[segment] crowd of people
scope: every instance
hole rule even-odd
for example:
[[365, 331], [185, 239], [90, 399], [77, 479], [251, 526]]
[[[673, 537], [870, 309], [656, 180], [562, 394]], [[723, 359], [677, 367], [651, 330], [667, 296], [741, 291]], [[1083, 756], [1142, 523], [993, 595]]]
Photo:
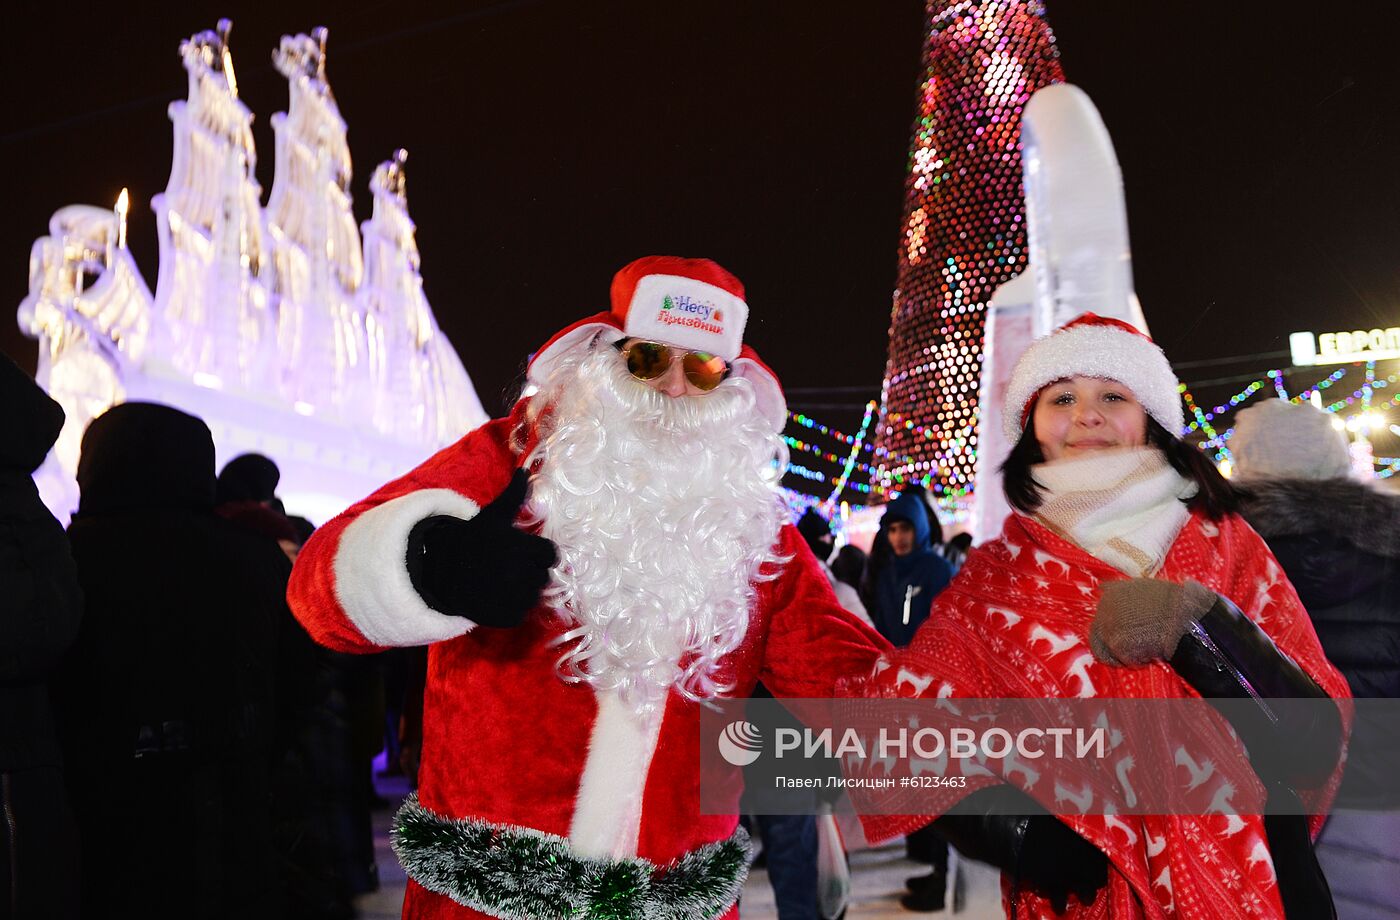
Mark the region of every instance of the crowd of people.
[[255, 453], [234, 458], [216, 475], [213, 439], [203, 421], [168, 406], [140, 402], [117, 405], [93, 421], [84, 435], [78, 474], [81, 498], [66, 533], [42, 505], [30, 477], [58, 436], [64, 413], [9, 359], [0, 362], [0, 399], [11, 434], [0, 456], [3, 465], [4, 591], [0, 741], [7, 856], [0, 899], [12, 917], [147, 916], [350, 918], [353, 896], [377, 887], [371, 827], [371, 759], [384, 744], [386, 704], [401, 711], [411, 691], [400, 678], [397, 698], [385, 695], [386, 677], [412, 672], [413, 661], [346, 655], [316, 645], [291, 615], [284, 597], [293, 561], [313, 525], [284, 511], [275, 494], [280, 472], [273, 461]]
[[[1296, 757], [1253, 761], [1268, 814], [1127, 815], [1054, 811], [1033, 779], [986, 775], [951, 809], [861, 817], [872, 842], [905, 835], [908, 854], [931, 870], [909, 879], [908, 910], [944, 908], [949, 846], [1003, 870], [1006, 910], [1016, 917], [1379, 917], [1400, 915], [1400, 801], [1388, 782], [1397, 744], [1384, 723], [1353, 726], [1367, 753], [1342, 767], [1353, 728], [1348, 698], [1400, 695], [1399, 500], [1351, 478], [1347, 446], [1320, 410], [1275, 400], [1240, 413], [1234, 482], [1185, 441], [1177, 380], [1160, 348], [1129, 324], [1087, 314], [1031, 345], [1013, 370], [1003, 414], [1013, 447], [1001, 471], [1012, 512], [1001, 535], [974, 548], [965, 533], [944, 542], [938, 505], [917, 486], [888, 502], [870, 550], [834, 546], [831, 525], [814, 511], [792, 523], [776, 493], [786, 409], [778, 379], [743, 340], [749, 308], [739, 279], [708, 261], [649, 256], [615, 276], [610, 308], [558, 332], [529, 361], [531, 396], [317, 529], [281, 508], [275, 461], [245, 454], [216, 474], [213, 440], [203, 421], [165, 405], [123, 403], [93, 421], [82, 440], [79, 505], [66, 534], [41, 505], [30, 476], [57, 438], [63, 412], [13, 363], [0, 364], [8, 437], [0, 446], [0, 551], [7, 598], [0, 624], [0, 768], [6, 860], [0, 894], [15, 916], [346, 917], [352, 895], [375, 887], [370, 760], [389, 735], [390, 759], [414, 773], [415, 789], [394, 818], [394, 848], [409, 877], [405, 917], [735, 917], [751, 849], [737, 793], [724, 815], [700, 809], [699, 709], [720, 697], [1188, 700], [1237, 696], [1257, 705], [1234, 726], [1246, 745], [1290, 746]], [[757, 818], [782, 920], [818, 917], [812, 817]], [[1305, 723], [1266, 706], [1282, 697], [1321, 702]], [[1176, 763], [1136, 763], [1137, 775], [1171, 784]], [[1360, 809], [1324, 822], [1335, 801]]]

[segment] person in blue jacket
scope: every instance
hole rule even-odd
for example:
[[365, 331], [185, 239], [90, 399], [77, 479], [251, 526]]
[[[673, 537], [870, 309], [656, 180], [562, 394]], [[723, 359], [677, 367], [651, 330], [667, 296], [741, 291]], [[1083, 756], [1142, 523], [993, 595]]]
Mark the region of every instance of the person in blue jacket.
[[[896, 647], [905, 647], [929, 615], [933, 600], [950, 582], [954, 572], [948, 561], [935, 550], [935, 527], [941, 538], [941, 530], [922, 489], [912, 485], [888, 504], [872, 549], [866, 583], [872, 603], [869, 609], [875, 628]], [[900, 899], [907, 910], [925, 912], [942, 910], [945, 906], [948, 860], [947, 843], [927, 826], [906, 836], [907, 855], [913, 861], [929, 864], [931, 873], [906, 880], [911, 892]]]
[[953, 572], [947, 561], [935, 552], [931, 536], [932, 532], [927, 504], [912, 492], [906, 491], [888, 505], [881, 522], [881, 534], [876, 538], [888, 540], [889, 554], [880, 570], [873, 579], [874, 609], [870, 611], [876, 629], [896, 647], [905, 647], [928, 615], [934, 598], [948, 585]]

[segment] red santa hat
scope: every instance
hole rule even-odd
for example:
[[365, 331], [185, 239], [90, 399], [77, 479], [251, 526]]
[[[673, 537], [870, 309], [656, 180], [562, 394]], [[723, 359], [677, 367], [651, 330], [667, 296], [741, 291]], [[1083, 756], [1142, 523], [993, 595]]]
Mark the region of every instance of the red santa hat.
[[732, 376], [748, 379], [754, 387], [758, 409], [776, 432], [784, 427], [787, 415], [785, 400], [776, 376], [742, 340], [748, 314], [742, 282], [718, 264], [707, 259], [688, 259], [671, 256], [647, 256], [628, 264], [615, 275], [611, 288], [611, 310], [584, 319], [555, 334], [533, 357], [528, 368], [529, 381], [540, 386], [567, 353], [598, 340], [611, 343], [624, 338], [639, 338], [667, 343], [683, 349], [708, 352], [729, 361]]
[[1176, 437], [1184, 426], [1179, 383], [1164, 353], [1149, 337], [1128, 322], [1085, 312], [1049, 335], [1037, 340], [1023, 353], [1012, 372], [1003, 407], [1003, 422], [1007, 436], [1013, 444], [1020, 439], [1038, 392], [1054, 381], [1076, 376], [1116, 380], [1130, 389], [1149, 415]]

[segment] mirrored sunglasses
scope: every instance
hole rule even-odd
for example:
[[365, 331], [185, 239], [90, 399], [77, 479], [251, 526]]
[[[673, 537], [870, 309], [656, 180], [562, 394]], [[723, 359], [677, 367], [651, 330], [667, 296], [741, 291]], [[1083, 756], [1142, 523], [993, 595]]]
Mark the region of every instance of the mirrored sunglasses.
[[[629, 371], [635, 378], [645, 381], [655, 380], [667, 372], [679, 350], [665, 344], [651, 341], [638, 340], [621, 349]], [[724, 359], [705, 351], [690, 351], [684, 353], [681, 359], [683, 372], [687, 380], [698, 389], [708, 392], [716, 388], [729, 374], [730, 366]]]

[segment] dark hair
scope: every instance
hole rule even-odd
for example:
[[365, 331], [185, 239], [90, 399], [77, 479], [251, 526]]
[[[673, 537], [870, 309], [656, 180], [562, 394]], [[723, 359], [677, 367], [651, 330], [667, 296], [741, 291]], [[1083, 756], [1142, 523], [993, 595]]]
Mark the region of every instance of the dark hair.
[[[1201, 509], [1210, 519], [1217, 520], [1237, 510], [1240, 500], [1239, 491], [1227, 481], [1201, 450], [1172, 435], [1149, 415], [1146, 420], [1147, 443], [1161, 451], [1172, 468], [1184, 477], [1196, 483], [1199, 491], [1185, 503], [1193, 510]], [[1033, 412], [1020, 438], [1001, 467], [1004, 491], [1008, 501], [1016, 510], [1032, 516], [1043, 502], [1042, 486], [1035, 480], [1031, 470], [1034, 465], [1044, 462], [1044, 457], [1035, 434]]]

